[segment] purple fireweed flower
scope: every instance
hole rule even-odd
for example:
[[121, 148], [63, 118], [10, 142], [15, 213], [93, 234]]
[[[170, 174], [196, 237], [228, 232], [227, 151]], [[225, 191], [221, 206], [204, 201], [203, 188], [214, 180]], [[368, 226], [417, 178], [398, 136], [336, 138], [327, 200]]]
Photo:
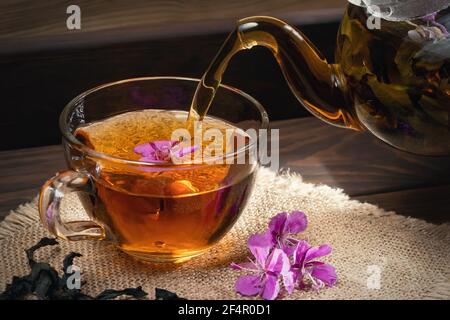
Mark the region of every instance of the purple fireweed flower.
[[252, 274], [239, 277], [235, 286], [236, 291], [242, 295], [249, 296], [259, 295], [265, 299], [271, 300], [277, 298], [281, 290], [281, 282], [288, 295], [292, 293], [296, 284], [298, 290], [306, 290], [310, 288], [318, 290], [326, 286], [331, 287], [336, 283], [337, 277], [335, 269], [332, 265], [315, 260], [331, 253], [331, 247], [327, 245], [312, 247], [304, 240], [297, 239], [293, 236], [306, 230], [308, 224], [306, 216], [302, 211], [294, 211], [290, 213], [282, 212], [272, 218], [265, 233], [251, 236], [248, 242], [248, 246], [255, 259], [239, 264], [231, 263], [233, 269], [248, 271]]
[[434, 13], [432, 13], [422, 18], [423, 21], [428, 22], [435, 22], [436, 20], [437, 15], [438, 13], [436, 12]]
[[422, 18], [422, 20], [430, 24], [439, 28], [445, 36], [449, 36], [450, 34], [447, 29], [444, 25], [436, 21], [436, 20], [438, 13], [436, 12]]
[[436, 20], [438, 13], [436, 12], [426, 16], [422, 18], [422, 21], [426, 23], [426, 25], [418, 25], [414, 23], [408, 22], [416, 28], [407, 32], [409, 37], [412, 40], [420, 43], [424, 41], [438, 41], [449, 38], [450, 34], [448, 31], [446, 26], [440, 23]]
[[147, 162], [162, 163], [166, 163], [173, 162], [173, 157], [180, 158], [191, 153], [195, 152], [198, 148], [196, 145], [187, 147], [181, 147], [180, 141], [161, 140], [162, 141], [153, 141], [146, 143], [138, 145], [134, 148], [134, 152], [141, 155], [140, 161]]
[[294, 279], [298, 284], [301, 290], [302, 289], [308, 288], [308, 282], [313, 289], [318, 290], [326, 286], [331, 287], [337, 282], [337, 275], [335, 269], [332, 265], [322, 262], [314, 260], [316, 259], [331, 254], [332, 248], [328, 245], [322, 245], [318, 247], [312, 247], [305, 241], [303, 240], [298, 243], [293, 255], [294, 261], [292, 265], [292, 270], [294, 273]]
[[54, 218], [55, 208], [55, 202], [51, 202], [46, 211], [46, 221], [48, 225], [52, 224]]
[[285, 212], [280, 213], [271, 219], [267, 233], [271, 240], [273, 245], [283, 250], [288, 256], [292, 255], [299, 240], [292, 237], [306, 230], [308, 224], [306, 215], [300, 211], [293, 211], [289, 214]]
[[271, 239], [265, 234], [257, 234], [250, 237], [248, 241], [248, 246], [255, 259], [245, 263], [239, 264], [232, 263], [231, 266], [233, 269], [249, 271], [252, 275], [244, 275], [239, 277], [235, 285], [236, 291], [242, 295], [247, 296], [254, 296], [258, 295], [267, 300], [272, 300], [276, 299], [280, 291], [280, 278], [282, 279], [287, 290], [291, 293], [294, 287], [294, 275], [291, 269], [289, 258], [283, 250], [273, 247]]

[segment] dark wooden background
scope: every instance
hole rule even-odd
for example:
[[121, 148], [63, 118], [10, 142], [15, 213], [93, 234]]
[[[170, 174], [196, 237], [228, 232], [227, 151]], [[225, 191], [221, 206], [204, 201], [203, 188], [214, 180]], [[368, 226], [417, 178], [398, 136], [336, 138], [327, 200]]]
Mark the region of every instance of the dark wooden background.
[[[271, 15], [281, 18], [298, 27], [332, 60], [337, 30], [346, 0], [230, 0], [224, 1], [202, 0], [79, 0], [75, 2], [82, 8], [82, 31], [68, 31], [65, 24], [67, 7], [73, 1], [59, 0], [0, 0], [0, 86], [1, 98], [0, 137], [0, 158], [0, 220], [12, 209], [34, 197], [45, 180], [59, 170], [65, 169], [57, 122], [60, 111], [71, 98], [90, 88], [103, 83], [131, 77], [169, 75], [200, 77], [238, 18], [254, 15]], [[232, 62], [225, 76], [224, 82], [240, 88], [258, 99], [267, 108], [274, 128], [280, 128], [280, 153], [281, 165], [301, 174], [306, 182], [321, 183], [341, 188], [354, 199], [374, 203], [388, 210], [438, 223], [449, 222], [450, 158], [430, 158], [415, 156], [394, 150], [367, 133], [359, 133], [333, 128], [311, 117], [297, 102], [290, 92], [275, 61], [267, 51], [257, 48], [249, 52], [241, 53]]]
[[[59, 143], [60, 137], [57, 125], [57, 118], [66, 103], [81, 92], [103, 83], [133, 77], [169, 75], [175, 76], [200, 77], [217, 51], [237, 19], [249, 15], [270, 14], [283, 18], [296, 25], [317, 44], [332, 61], [336, 36], [345, 1], [340, 0], [222, 1], [183, 1], [179, 0], [159, 1], [77, 1], [81, 8], [82, 30], [68, 31], [65, 26], [68, 1], [52, 0], [43, 2], [19, 0], [15, 1], [3, 0], [0, 5], [0, 68], [1, 72], [0, 83], [2, 109], [0, 121], [1, 150], [47, 145]], [[224, 77], [224, 82], [237, 87], [252, 95], [264, 105], [272, 120], [309, 116], [291, 94], [274, 59], [266, 49], [258, 48], [238, 55], [232, 62]]]

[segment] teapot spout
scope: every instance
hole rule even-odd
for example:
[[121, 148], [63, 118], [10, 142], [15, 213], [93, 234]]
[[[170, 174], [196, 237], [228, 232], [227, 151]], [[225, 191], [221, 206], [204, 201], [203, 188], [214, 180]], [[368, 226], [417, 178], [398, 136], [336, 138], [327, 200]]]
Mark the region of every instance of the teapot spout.
[[250, 17], [238, 21], [237, 34], [243, 48], [249, 49], [255, 46], [263, 46], [268, 48], [275, 57], [292, 91], [301, 104], [315, 116], [332, 125], [359, 130], [363, 128], [355, 116], [349, 99], [346, 80], [337, 64], [330, 64], [308, 38], [298, 30], [282, 21], [271, 17]]

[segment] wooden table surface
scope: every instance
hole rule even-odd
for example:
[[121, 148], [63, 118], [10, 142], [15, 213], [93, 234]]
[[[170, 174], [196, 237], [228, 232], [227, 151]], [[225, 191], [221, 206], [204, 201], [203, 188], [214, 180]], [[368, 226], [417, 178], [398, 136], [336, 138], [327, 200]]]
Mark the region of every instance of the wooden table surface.
[[[313, 118], [305, 118], [273, 122], [271, 127], [280, 129], [280, 161], [282, 167], [301, 173], [306, 182], [325, 184], [341, 188], [354, 199], [376, 204], [387, 210], [392, 210], [404, 215], [421, 218], [434, 223], [450, 222], [450, 158], [432, 158], [416, 156], [394, 150], [367, 133], [359, 133], [329, 126]], [[43, 147], [0, 152], [0, 221], [11, 210], [34, 197], [45, 180], [58, 171], [66, 168], [61, 146]]]

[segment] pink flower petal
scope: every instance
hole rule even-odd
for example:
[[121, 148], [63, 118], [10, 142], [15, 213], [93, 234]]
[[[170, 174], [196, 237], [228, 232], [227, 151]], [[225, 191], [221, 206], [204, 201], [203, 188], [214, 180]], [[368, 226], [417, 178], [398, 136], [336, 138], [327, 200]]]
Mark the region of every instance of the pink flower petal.
[[140, 161], [161, 163], [168, 162], [172, 161], [172, 155], [178, 157], [182, 157], [189, 153], [195, 152], [198, 148], [198, 146], [194, 146], [181, 148], [181, 147], [176, 148], [180, 143], [179, 141], [163, 140], [158, 141], [153, 141], [139, 145], [134, 148], [134, 152], [138, 154], [142, 155]]
[[260, 276], [246, 275], [244, 276], [239, 277], [235, 285], [235, 288], [238, 293], [245, 296], [254, 296], [259, 294], [261, 290], [261, 280]]
[[278, 277], [276, 276], [271, 275], [267, 275], [266, 278], [263, 291], [261, 296], [266, 300], [274, 300], [276, 299], [278, 295], [280, 290], [280, 286], [278, 281]]
[[270, 238], [269, 238], [267, 234], [255, 234], [250, 237], [248, 241], [248, 246], [250, 250], [256, 259], [257, 264], [262, 267], [266, 266], [265, 265], [266, 260], [269, 254], [272, 247], [272, 242]]
[[185, 147], [181, 148], [175, 152], [176, 156], [181, 158], [182, 157], [186, 155], [186, 154], [190, 154], [195, 152], [199, 147], [197, 145], [193, 145], [195, 146]]
[[308, 250], [305, 255], [305, 262], [311, 261], [311, 260], [328, 255], [332, 252], [332, 248], [328, 245], [322, 245], [318, 247], [313, 247]]
[[290, 269], [291, 265], [288, 257], [284, 251], [280, 249], [276, 248], [275, 247], [267, 260], [265, 270], [277, 274], [286, 274]]
[[325, 262], [319, 261], [312, 261], [305, 263], [304, 267], [306, 268], [310, 268], [318, 266], [321, 266], [325, 264]]
[[437, 15], [438, 13], [436, 12], [434, 13], [432, 13], [422, 18], [425, 22], [435, 22], [436, 20]]
[[293, 255], [296, 249], [297, 245], [299, 241], [298, 239], [288, 238], [284, 245], [283, 243], [282, 245], [282, 249], [286, 254], [289, 257]]
[[305, 256], [308, 251], [311, 247], [308, 243], [307, 241], [303, 240], [298, 243], [294, 253], [294, 265], [298, 268], [303, 268], [303, 265], [305, 261]]
[[332, 287], [337, 281], [337, 276], [335, 268], [332, 265], [324, 263], [325, 264], [314, 266], [310, 272], [311, 276], [322, 281], [323, 283], [329, 287]]
[[297, 276], [296, 278], [296, 276], [295, 272], [291, 271], [285, 273], [282, 278], [283, 278], [283, 282], [284, 286], [289, 294], [290, 294], [293, 292]]
[[134, 148], [134, 152], [140, 154], [144, 156], [148, 155], [154, 152], [154, 150], [150, 143], [143, 143], [145, 144], [138, 145]]
[[155, 150], [162, 150], [169, 149], [173, 147], [179, 143], [179, 141], [169, 140], [160, 140], [158, 141], [154, 141], [150, 142], [150, 143]]
[[151, 141], [151, 142], [139, 145], [134, 148], [134, 152], [142, 155], [140, 161], [153, 162], [166, 162], [170, 160], [170, 151], [172, 147], [176, 141]]
[[284, 229], [285, 224], [287, 219], [288, 219], [288, 215], [286, 212], [283, 212], [279, 213], [270, 220], [269, 225], [269, 231], [273, 234], [277, 235], [281, 235]]
[[284, 228], [284, 233], [291, 234], [297, 234], [302, 232], [306, 230], [308, 224], [306, 214], [300, 211], [293, 211], [288, 215]]
[[51, 225], [53, 221], [54, 217], [55, 207], [55, 202], [51, 202], [46, 211], [46, 221], [48, 225]]

